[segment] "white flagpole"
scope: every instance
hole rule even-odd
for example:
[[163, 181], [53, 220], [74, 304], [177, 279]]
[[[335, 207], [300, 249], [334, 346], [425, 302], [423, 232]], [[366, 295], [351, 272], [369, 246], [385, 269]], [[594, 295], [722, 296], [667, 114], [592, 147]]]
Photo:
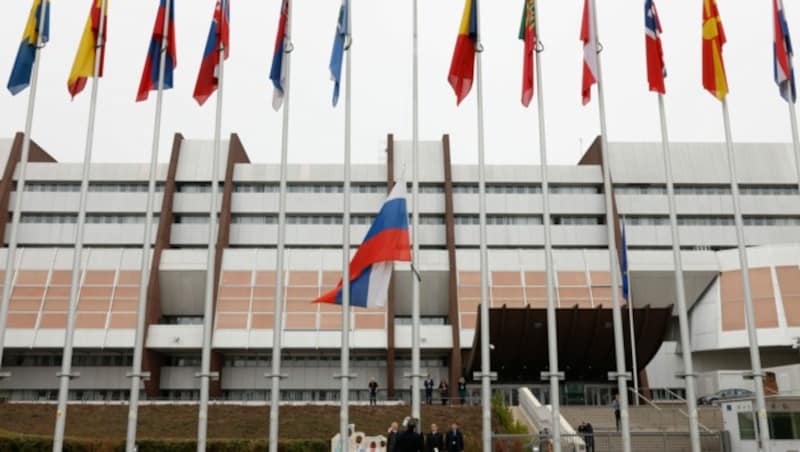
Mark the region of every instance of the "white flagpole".
[[[224, 81], [225, 44], [221, 41], [218, 50], [218, 84], [213, 157], [211, 169], [211, 182], [208, 235], [208, 249], [203, 326], [203, 335], [201, 365], [201, 371], [198, 376], [201, 383], [198, 421], [197, 448], [198, 452], [204, 452], [206, 448], [209, 396], [210, 382], [212, 378], [218, 378], [216, 371], [212, 374], [210, 366], [214, 318], [214, 293], [216, 289], [214, 282], [215, 274], [216, 244], [218, 216], [218, 174], [219, 160], [221, 153], [221, 129]], [[223, 20], [228, 20], [224, 16], [226, 12], [226, 0], [222, 0], [221, 5]]]
[[346, 91], [345, 104], [344, 182], [343, 191], [343, 248], [342, 301], [342, 324], [341, 375], [335, 376], [341, 380], [340, 423], [341, 452], [349, 451], [349, 387], [350, 379], [356, 377], [350, 374], [350, 352], [349, 348], [350, 328], [350, 273], [349, 269], [350, 251], [351, 169], [351, 73], [352, 63], [351, 59], [352, 31], [352, 2], [347, 1], [347, 33], [345, 37], [345, 87]]
[[272, 368], [267, 377], [271, 379], [269, 430], [269, 452], [278, 452], [279, 437], [280, 391], [280, 379], [285, 378], [281, 374], [283, 319], [283, 285], [286, 220], [286, 201], [288, 161], [290, 79], [290, 71], [291, 53], [293, 49], [291, 38], [292, 14], [292, 1], [288, 0], [287, 5], [287, 19], [284, 46], [281, 50], [284, 54], [285, 76], [283, 83], [283, 115], [281, 153], [279, 199], [278, 222], [278, 237], [276, 255], [275, 309], [273, 328]]
[[76, 313], [80, 291], [81, 269], [86, 211], [89, 183], [91, 159], [93, 147], [97, 99], [100, 79], [99, 75], [105, 41], [104, 30], [107, 8], [107, 0], [102, 0], [99, 27], [95, 47], [95, 57], [88, 126], [83, 165], [79, 208], [76, 228], [75, 243], [72, 266], [70, 297], [65, 335], [61, 372], [57, 375], [59, 379], [59, 391], [53, 447], [54, 452], [62, 451], [65, 430], [70, 380], [80, 376], [72, 373], [72, 360]]
[[477, 29], [477, 40], [475, 44], [476, 60], [476, 80], [478, 137], [479, 211], [480, 243], [479, 247], [481, 279], [480, 287], [481, 299], [480, 305], [481, 355], [481, 371], [479, 375], [481, 382], [482, 423], [482, 450], [487, 451], [492, 450], [491, 399], [491, 382], [493, 377], [490, 358], [489, 305], [488, 283], [489, 279], [486, 222], [485, 160], [484, 118], [483, 111], [482, 55], [483, 50], [480, 29], [480, 10], [477, 2], [475, 1]]
[[[419, 247], [418, 229], [419, 223], [419, 157], [419, 87], [418, 28], [418, 0], [413, 0], [413, 94], [412, 139], [413, 147], [412, 151], [413, 167], [412, 194], [413, 213], [412, 220], [412, 270], [411, 274], [412, 284], [412, 372], [411, 376], [412, 402], [412, 417], [419, 421], [421, 417], [420, 382], [421, 373], [420, 364], [421, 357], [420, 344], [421, 333], [420, 318], [420, 282], [418, 277]], [[421, 431], [421, 423], [418, 423], [418, 431]]]
[[[31, 82], [26, 117], [25, 129], [19, 164], [19, 168], [16, 186], [16, 193], [9, 236], [2, 294], [2, 302], [0, 306], [0, 366], [3, 356], [10, 299], [13, 287], [18, 236], [24, 190], [27, 165], [29, 157], [36, 94], [37, 92], [41, 49], [44, 45], [42, 34], [44, 30], [44, 25], [47, 9], [49, 9], [49, 0], [44, 0], [39, 15], [35, 55], [32, 67]], [[10, 376], [9, 372], [1, 372], [0, 379]]]
[[760, 444], [758, 449], [766, 452], [770, 451], [769, 438], [763, 380], [764, 375], [762, 370], [755, 318], [749, 274], [749, 266], [744, 234], [744, 226], [740, 203], [735, 156], [731, 134], [730, 121], [726, 97], [721, 100], [722, 107], [732, 195], [738, 247], [742, 277], [746, 326], [748, 336], [752, 371], [748, 376], [754, 379], [758, 430]]
[[[611, 182], [610, 168], [611, 162], [609, 153], [602, 76], [600, 47], [597, 51], [597, 66], [598, 70], [597, 79], [598, 101], [601, 132], [601, 148], [606, 216], [607, 234], [613, 306], [612, 314], [616, 363], [616, 372], [609, 373], [609, 378], [617, 381], [621, 423], [621, 436], [623, 452], [631, 452], [631, 443], [627, 389], [627, 381], [629, 377], [626, 373], [623, 332], [624, 328], [622, 320], [619, 289], [620, 273], [617, 258], [617, 250], [613, 197], [613, 188]], [[593, 26], [599, 43], [599, 33], [595, 1], [591, 1]]]
[[793, 143], [793, 147], [795, 158], [795, 162], [797, 171], [798, 181], [798, 188], [800, 188], [800, 139], [798, 136], [798, 127], [797, 122], [796, 107], [794, 102], [787, 102], [789, 107], [791, 127]]
[[[639, 390], [638, 372], [637, 353], [635, 335], [634, 314], [632, 292], [632, 286], [629, 268], [630, 262], [627, 262], [624, 278], [626, 278], [628, 282], [628, 294], [627, 305], [629, 317], [629, 329], [631, 353], [631, 371], [633, 380], [635, 396], [634, 399], [634, 403], [637, 407], [640, 403], [639, 399], [641, 396]], [[623, 244], [623, 253], [625, 253], [626, 261], [628, 257], [627, 239]], [[623, 219], [623, 225], [625, 225], [624, 217]]]
[[152, 249], [152, 238], [153, 214], [159, 146], [160, 139], [166, 59], [169, 46], [169, 24], [170, 12], [172, 0], [166, 0], [160, 52], [154, 129], [150, 162], [145, 216], [144, 235], [140, 270], [139, 293], [137, 311], [137, 321], [132, 368], [131, 374], [127, 374], [131, 381], [126, 447], [126, 452], [134, 452], [136, 447], [139, 395], [142, 379], [149, 377], [149, 372], [143, 374], [142, 367], [146, 323], [147, 293], [149, 285]]
[[540, 43], [540, 11], [538, 7], [538, 1], [534, 0], [535, 28], [536, 37], [535, 66], [538, 113], [539, 140], [542, 186], [545, 268], [546, 266], [546, 286], [549, 370], [542, 376], [550, 381], [551, 429], [553, 437], [554, 452], [561, 452], [560, 405], [560, 381], [563, 377], [563, 372], [559, 372], [558, 361], [558, 343], [554, 270], [553, 265], [551, 227], [551, 219], [549, 193], [549, 175], [546, 140], [546, 129], [545, 125], [542, 66], [542, 58], [543, 48]]
[[684, 368], [682, 376], [685, 380], [686, 399], [688, 412], [690, 437], [692, 452], [701, 452], [695, 385], [695, 374], [693, 368], [692, 350], [690, 340], [688, 312], [685, 293], [680, 241], [677, 219], [677, 211], [674, 187], [671, 152], [669, 141], [663, 94], [658, 94], [661, 125], [663, 154], [666, 176], [674, 268], [676, 297], [680, 334], [681, 350]]

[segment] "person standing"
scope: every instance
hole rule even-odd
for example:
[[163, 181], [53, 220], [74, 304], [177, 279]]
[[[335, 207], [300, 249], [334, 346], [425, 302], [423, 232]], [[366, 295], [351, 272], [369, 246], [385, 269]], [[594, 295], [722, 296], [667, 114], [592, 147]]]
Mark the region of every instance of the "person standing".
[[416, 432], [416, 420], [410, 418], [406, 424], [406, 430], [397, 435], [397, 439], [395, 452], [423, 452], [422, 436]]
[[587, 421], [584, 425], [584, 435], [586, 448], [586, 452], [595, 452], [594, 441], [593, 426]]
[[424, 448], [425, 452], [445, 452], [445, 440], [443, 435], [440, 431], [439, 433], [437, 424], [431, 424], [431, 430], [425, 437]]
[[621, 418], [620, 409], [620, 405], [618, 395], [613, 399], [612, 404], [612, 408], [614, 413], [616, 425], [616, 428], [619, 433], [620, 429]]
[[458, 429], [458, 424], [454, 422], [451, 426], [451, 430], [447, 432], [445, 439], [445, 450], [448, 452], [464, 452], [464, 442], [463, 435], [459, 428]]
[[378, 385], [375, 379], [371, 377], [368, 386], [369, 390], [370, 406], [375, 406], [377, 403], [377, 393]]
[[464, 405], [466, 403], [467, 395], [467, 387], [466, 382], [464, 377], [460, 377], [458, 381], [458, 385], [457, 388], [458, 392], [458, 396], [460, 400], [461, 405]]
[[446, 381], [442, 379], [438, 388], [441, 402], [443, 406], [447, 405], [449, 396], [449, 387]]
[[396, 452], [396, 448], [398, 431], [398, 422], [392, 422], [387, 432], [387, 443], [386, 452]]
[[430, 406], [432, 403], [432, 398], [434, 387], [434, 380], [429, 374], [424, 382], [424, 384], [426, 403]]

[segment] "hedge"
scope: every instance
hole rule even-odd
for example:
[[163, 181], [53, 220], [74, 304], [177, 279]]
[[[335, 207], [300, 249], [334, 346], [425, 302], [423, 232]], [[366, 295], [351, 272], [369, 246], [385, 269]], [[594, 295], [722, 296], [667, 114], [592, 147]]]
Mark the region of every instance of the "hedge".
[[[0, 451], [7, 452], [48, 452], [52, 450], [52, 439], [43, 437], [22, 435], [0, 436]], [[196, 442], [189, 440], [155, 439], [144, 439], [137, 441], [138, 452], [194, 452], [197, 448]], [[209, 440], [206, 450], [212, 452], [268, 452], [268, 442], [264, 440]], [[95, 441], [66, 439], [63, 450], [67, 452], [125, 452], [125, 441]], [[317, 440], [294, 440], [279, 442], [279, 452], [328, 452], [329, 446], [325, 441]]]

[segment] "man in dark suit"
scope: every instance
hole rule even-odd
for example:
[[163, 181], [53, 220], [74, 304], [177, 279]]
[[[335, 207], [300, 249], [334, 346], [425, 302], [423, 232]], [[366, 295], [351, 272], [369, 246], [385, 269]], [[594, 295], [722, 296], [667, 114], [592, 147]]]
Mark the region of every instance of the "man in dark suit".
[[464, 443], [463, 436], [462, 432], [458, 429], [458, 424], [454, 422], [451, 426], [451, 430], [447, 432], [445, 440], [446, 443], [445, 446], [447, 452], [464, 452]]
[[396, 447], [398, 431], [398, 423], [393, 421], [387, 432], [387, 452], [396, 452]]
[[416, 432], [416, 421], [413, 419], [409, 419], [406, 425], [406, 430], [398, 435], [395, 452], [423, 452], [422, 435]]
[[445, 444], [444, 435], [438, 431], [438, 427], [435, 423], [431, 425], [431, 430], [425, 437], [424, 448], [425, 452], [445, 452]]

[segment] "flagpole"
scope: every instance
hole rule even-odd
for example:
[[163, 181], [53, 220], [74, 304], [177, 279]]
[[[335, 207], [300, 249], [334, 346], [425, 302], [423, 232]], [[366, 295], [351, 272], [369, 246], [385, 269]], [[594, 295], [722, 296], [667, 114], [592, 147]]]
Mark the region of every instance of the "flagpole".
[[798, 179], [798, 187], [800, 190], [800, 139], [798, 136], [798, 127], [797, 122], [796, 107], [794, 102], [787, 102], [789, 107], [791, 127], [793, 143], [793, 148], [795, 157], [795, 161]]
[[763, 378], [764, 374], [761, 366], [761, 362], [750, 282], [747, 250], [745, 242], [743, 220], [740, 203], [735, 156], [731, 134], [730, 119], [726, 97], [721, 100], [723, 116], [730, 178], [736, 228], [737, 241], [743, 286], [746, 327], [748, 335], [752, 373], [745, 376], [754, 380], [758, 429], [760, 449], [765, 452], [770, 450], [766, 406], [764, 392]]
[[421, 334], [420, 317], [420, 284], [417, 267], [419, 250], [419, 238], [418, 234], [419, 218], [419, 160], [419, 87], [418, 26], [418, 0], [413, 0], [413, 83], [412, 150], [413, 170], [412, 193], [413, 214], [412, 219], [412, 270], [411, 274], [412, 284], [412, 372], [411, 376], [412, 388], [412, 417], [418, 420], [418, 431], [421, 431], [421, 420], [420, 379], [421, 375], [420, 362], [421, 358], [420, 343]]
[[[218, 59], [217, 98], [214, 143], [211, 171], [211, 182], [208, 235], [208, 249], [203, 326], [203, 335], [201, 365], [201, 372], [198, 376], [201, 383], [198, 421], [197, 448], [198, 452], [204, 452], [206, 448], [209, 396], [210, 382], [211, 378], [218, 378], [218, 373], [211, 373], [211, 351], [213, 332], [215, 277], [216, 247], [215, 239], [217, 226], [218, 172], [219, 160], [221, 153], [221, 127], [223, 100], [224, 80], [225, 43], [220, 40], [218, 51]], [[225, 0], [222, 1], [221, 12], [222, 21], [227, 20]]]
[[139, 395], [142, 379], [149, 378], [149, 372], [142, 372], [142, 365], [146, 322], [147, 300], [147, 293], [149, 286], [152, 246], [153, 207], [155, 195], [161, 125], [166, 58], [169, 44], [169, 22], [171, 4], [172, 0], [166, 0], [160, 54], [155, 117], [148, 181], [148, 190], [145, 211], [145, 221], [140, 272], [138, 305], [132, 371], [128, 376], [131, 380], [126, 447], [126, 452], [134, 452], [136, 447]]
[[684, 370], [681, 377], [685, 379], [685, 387], [692, 452], [701, 452], [695, 383], [696, 375], [693, 368], [692, 350], [690, 341], [688, 311], [686, 301], [679, 232], [678, 228], [676, 200], [675, 196], [671, 155], [663, 94], [658, 94], [661, 128], [663, 156], [665, 166], [673, 257], [677, 308], [679, 320], [680, 341]]
[[[616, 256], [617, 245], [616, 241], [613, 196], [613, 188], [611, 182], [610, 168], [611, 162], [609, 153], [601, 63], [601, 50], [598, 44], [597, 55], [597, 79], [598, 101], [601, 135], [601, 148], [604, 191], [609, 259], [613, 305], [612, 314], [616, 364], [616, 372], [609, 372], [609, 378], [617, 380], [621, 422], [621, 436], [623, 452], [631, 452], [631, 444], [627, 387], [627, 381], [629, 377], [626, 372], [623, 332], [624, 328], [622, 320], [619, 289], [619, 269]], [[593, 27], [600, 43], [595, 2], [591, 1]]]
[[546, 285], [549, 371], [542, 375], [550, 381], [550, 400], [552, 419], [551, 423], [554, 447], [553, 452], [561, 452], [560, 405], [560, 381], [563, 377], [563, 372], [559, 372], [558, 363], [558, 340], [553, 260], [552, 253], [551, 220], [549, 193], [549, 174], [547, 154], [542, 69], [542, 58], [543, 48], [540, 43], [540, 32], [538, 24], [541, 23], [537, 0], [534, 0], [536, 44], [534, 66], [538, 88], [537, 93], [540, 158], [542, 186], [545, 264], [546, 270]]
[[345, 37], [345, 83], [346, 95], [345, 99], [344, 164], [343, 208], [343, 243], [342, 306], [342, 324], [341, 375], [336, 376], [341, 380], [340, 429], [341, 452], [349, 451], [349, 381], [356, 376], [350, 374], [350, 352], [349, 347], [350, 325], [350, 271], [349, 267], [350, 255], [350, 219], [351, 202], [350, 198], [351, 188], [351, 73], [352, 64], [351, 57], [352, 33], [352, 3], [348, 0], [346, 13], [347, 27], [347, 33]]
[[66, 422], [67, 408], [70, 380], [80, 376], [72, 373], [72, 359], [76, 312], [80, 290], [83, 244], [91, 161], [94, 139], [94, 134], [100, 72], [103, 48], [105, 44], [104, 28], [107, 8], [107, 0], [102, 0], [99, 25], [95, 48], [95, 56], [88, 127], [83, 165], [79, 208], [76, 228], [75, 243], [72, 266], [70, 298], [68, 310], [61, 370], [57, 375], [59, 379], [59, 391], [53, 447], [54, 452], [62, 451]]
[[481, 297], [480, 301], [481, 361], [481, 371], [478, 375], [481, 380], [482, 427], [482, 450], [487, 451], [492, 450], [491, 399], [491, 382], [493, 378], [490, 359], [489, 308], [488, 279], [489, 281], [486, 221], [485, 161], [484, 117], [483, 112], [482, 47], [480, 28], [480, 11], [478, 2], [473, 2], [476, 9], [477, 37], [475, 45], [476, 59], [476, 83], [477, 105], [478, 140], [479, 208], [480, 246], [479, 244], [481, 278], [480, 289]]
[[[638, 375], [638, 370], [636, 344], [635, 335], [634, 314], [632, 292], [632, 286], [629, 268], [627, 240], [623, 240], [623, 252], [625, 256], [626, 265], [624, 269], [625, 273], [624, 277], [627, 281], [628, 291], [627, 305], [629, 317], [629, 329], [631, 352], [631, 370], [633, 381], [635, 394], [634, 403], [637, 407], [640, 403], [640, 397]], [[625, 226], [625, 220], [623, 216], [623, 229]]]
[[269, 434], [268, 439], [270, 452], [278, 452], [279, 438], [280, 390], [280, 380], [285, 377], [281, 375], [283, 319], [283, 304], [284, 262], [286, 222], [286, 200], [288, 169], [289, 114], [291, 54], [292, 48], [291, 37], [292, 15], [292, 1], [288, 0], [287, 5], [287, 14], [285, 34], [282, 49], [286, 76], [283, 82], [283, 108], [279, 198], [278, 223], [278, 237], [276, 253], [276, 270], [275, 301], [273, 329], [272, 364], [271, 374], [266, 375], [271, 380], [269, 427]]
[[[28, 101], [24, 134], [16, 186], [16, 193], [9, 236], [2, 294], [2, 302], [0, 306], [0, 367], [2, 363], [10, 299], [13, 287], [18, 236], [27, 167], [31, 142], [31, 133], [33, 122], [36, 93], [37, 93], [40, 54], [44, 44], [42, 37], [47, 9], [49, 9], [49, 0], [44, 0], [39, 15], [35, 53], [32, 69], [30, 91]], [[1, 372], [0, 379], [9, 377], [11, 373]]]

